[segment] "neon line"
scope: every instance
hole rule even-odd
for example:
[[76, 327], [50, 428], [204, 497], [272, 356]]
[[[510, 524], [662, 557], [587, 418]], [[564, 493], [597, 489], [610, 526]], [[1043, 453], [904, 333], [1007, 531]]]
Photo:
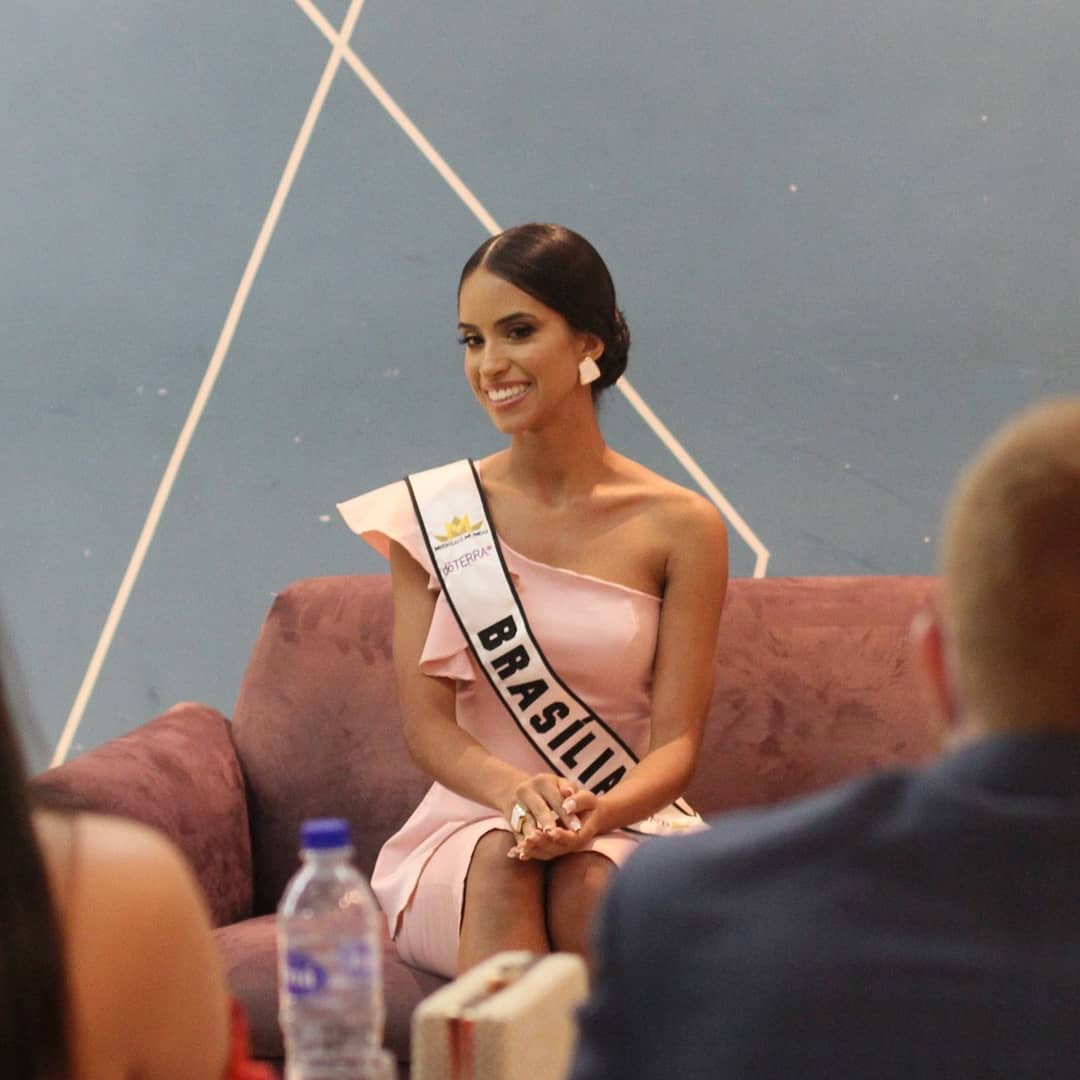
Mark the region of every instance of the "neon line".
[[449, 186], [486, 229], [493, 235], [502, 231], [499, 225], [478, 199], [403, 111], [371, 72], [350, 49], [345, 57], [347, 63], [361, 79], [376, 99], [385, 109]]
[[[396, 102], [370, 70], [359, 58], [351, 48], [345, 48], [344, 58], [347, 64], [361, 80], [378, 102], [389, 114], [426, 159], [485, 228], [493, 235], [502, 230], [493, 217]], [[311, 0], [294, 0], [297, 4], [312, 20], [330, 42], [336, 41], [336, 32], [331, 25], [319, 12]]]
[[343, 52], [366, 0], [351, 0], [340, 34], [335, 37], [332, 50], [293, 146], [271, 203], [244, 271], [210, 361], [171, 455], [119, 587], [50, 763], [54, 767], [65, 760], [99, 676], [180, 469], [228, 352], [255, 279], [334, 78], [340, 65]]
[[[719, 508], [756, 556], [753, 577], [765, 577], [770, 552], [695, 460], [624, 377], [615, 383], [641, 418]], [[344, 52], [345, 61], [433, 167], [492, 236], [502, 230], [490, 213], [433, 146], [354, 51], [348, 46]], [[331, 43], [337, 44], [336, 31], [311, 0], [294, 0]]]

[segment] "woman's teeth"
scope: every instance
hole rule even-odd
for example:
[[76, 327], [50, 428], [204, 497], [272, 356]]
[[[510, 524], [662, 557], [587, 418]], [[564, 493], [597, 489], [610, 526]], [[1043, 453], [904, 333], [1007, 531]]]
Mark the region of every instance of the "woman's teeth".
[[494, 403], [504, 403], [522, 396], [528, 391], [529, 387], [528, 385], [503, 388], [487, 388], [486, 393], [490, 401]]

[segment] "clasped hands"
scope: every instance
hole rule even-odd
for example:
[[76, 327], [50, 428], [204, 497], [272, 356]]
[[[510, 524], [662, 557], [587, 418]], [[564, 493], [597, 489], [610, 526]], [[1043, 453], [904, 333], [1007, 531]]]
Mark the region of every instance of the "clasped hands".
[[599, 831], [598, 809], [599, 797], [576, 783], [554, 774], [541, 773], [531, 777], [519, 784], [514, 793], [514, 802], [508, 815], [517, 842], [507, 853], [509, 858], [548, 860], [580, 850], [590, 842]]

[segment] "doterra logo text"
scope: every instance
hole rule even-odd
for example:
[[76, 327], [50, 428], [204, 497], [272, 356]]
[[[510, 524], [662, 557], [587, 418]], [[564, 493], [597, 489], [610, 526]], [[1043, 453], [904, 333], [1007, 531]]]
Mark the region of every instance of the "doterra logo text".
[[472, 563], [490, 556], [494, 553], [494, 546], [489, 544], [482, 547], [468, 551], [457, 557], [441, 563], [441, 570], [444, 578], [459, 570], [463, 570]]

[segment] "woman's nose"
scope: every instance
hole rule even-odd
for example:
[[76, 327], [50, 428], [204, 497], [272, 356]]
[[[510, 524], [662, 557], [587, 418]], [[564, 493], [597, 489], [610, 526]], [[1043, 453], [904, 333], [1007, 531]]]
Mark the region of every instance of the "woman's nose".
[[500, 374], [508, 368], [508, 361], [497, 343], [485, 345], [480, 360], [480, 371], [484, 376], [489, 377]]

